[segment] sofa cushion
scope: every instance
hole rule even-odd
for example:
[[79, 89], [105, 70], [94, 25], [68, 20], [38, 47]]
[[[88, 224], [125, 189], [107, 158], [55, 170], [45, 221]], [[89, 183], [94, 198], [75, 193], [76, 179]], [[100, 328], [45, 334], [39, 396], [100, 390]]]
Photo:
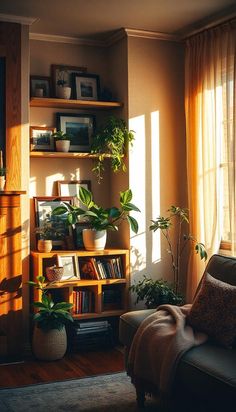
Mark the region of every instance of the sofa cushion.
[[119, 325], [119, 338], [122, 344], [123, 343], [126, 347], [130, 347], [134, 336], [139, 326], [144, 319], [148, 316], [156, 311], [156, 309], [147, 309], [145, 310], [140, 310], [128, 312], [122, 315], [121, 314]]
[[236, 336], [236, 286], [233, 286], [212, 277], [209, 273], [205, 273], [201, 286], [194, 300], [192, 307], [188, 316], [188, 323], [195, 329], [204, 332], [217, 343], [227, 347], [233, 346], [232, 345]]
[[226, 349], [220, 346], [208, 342], [186, 352], [181, 359], [177, 368], [175, 380], [175, 390], [177, 395], [181, 393], [184, 397], [188, 394], [190, 398], [193, 396], [197, 398], [206, 399], [215, 399], [216, 402], [227, 399], [236, 401], [236, 349]]

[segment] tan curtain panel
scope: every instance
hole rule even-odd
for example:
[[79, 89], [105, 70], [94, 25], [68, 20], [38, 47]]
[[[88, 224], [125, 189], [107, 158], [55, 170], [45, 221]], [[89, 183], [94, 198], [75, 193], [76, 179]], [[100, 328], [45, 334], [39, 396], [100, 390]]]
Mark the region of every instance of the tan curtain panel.
[[[189, 38], [186, 43], [185, 82], [186, 137], [187, 141], [187, 163], [188, 189], [190, 216], [190, 231], [200, 241], [205, 243], [209, 256], [218, 252], [224, 231], [226, 231], [232, 246], [232, 254], [236, 243], [234, 226], [236, 221], [235, 204], [235, 186], [236, 182], [235, 165], [235, 103], [236, 31], [236, 22], [232, 21]], [[205, 266], [205, 265], [192, 250], [188, 266], [187, 287], [187, 297], [190, 302], [193, 297]]]

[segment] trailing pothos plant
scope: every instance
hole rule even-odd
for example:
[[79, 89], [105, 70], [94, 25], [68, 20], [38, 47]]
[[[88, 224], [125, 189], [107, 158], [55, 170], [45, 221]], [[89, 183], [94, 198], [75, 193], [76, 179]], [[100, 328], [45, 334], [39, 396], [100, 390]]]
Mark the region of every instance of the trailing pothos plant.
[[127, 220], [133, 232], [138, 233], [138, 223], [136, 219], [128, 214], [132, 211], [141, 211], [132, 202], [132, 191], [129, 189], [123, 192], [120, 192], [120, 208], [114, 207], [104, 209], [103, 207], [97, 205], [93, 200], [92, 193], [84, 187], [80, 186], [78, 200], [87, 208], [85, 209], [65, 203], [63, 205], [56, 208], [52, 211], [52, 215], [67, 215], [67, 220], [68, 224], [74, 226], [78, 221], [81, 216], [87, 222], [89, 227], [98, 231], [105, 230], [118, 230], [118, 226], [122, 221]]
[[36, 278], [38, 282], [30, 281], [26, 282], [32, 286], [41, 291], [41, 301], [34, 302], [33, 304], [37, 309], [37, 313], [34, 314], [33, 318], [37, 325], [39, 329], [47, 330], [56, 329], [61, 330], [67, 322], [74, 321], [69, 311], [74, 305], [66, 302], [62, 302], [54, 303], [48, 289], [51, 283], [45, 283], [45, 277], [40, 275]]
[[91, 149], [91, 153], [98, 154], [98, 158], [95, 160], [95, 164], [92, 170], [96, 173], [99, 183], [101, 182], [102, 176], [105, 169], [104, 162], [106, 154], [110, 154], [111, 168], [114, 172], [122, 171], [126, 171], [126, 167], [124, 161], [124, 157], [125, 151], [129, 143], [133, 144], [134, 136], [134, 131], [128, 130], [128, 129], [124, 120], [113, 116], [109, 116], [107, 120], [106, 124], [103, 125], [93, 137], [93, 140]]
[[[207, 252], [204, 244], [198, 241], [194, 236], [189, 233], [183, 233], [183, 225], [189, 225], [189, 209], [183, 208], [176, 206], [172, 206], [167, 210], [170, 214], [166, 217], [160, 216], [155, 220], [152, 220], [152, 225], [148, 228], [154, 232], [160, 229], [167, 242], [168, 246], [168, 252], [171, 258], [172, 267], [173, 273], [173, 288], [175, 293], [178, 293], [179, 289], [179, 282], [181, 262], [181, 258], [186, 247], [188, 243], [194, 244], [195, 252], [199, 255], [200, 259], [207, 260]], [[177, 241], [175, 246], [173, 242], [173, 238], [171, 235], [171, 229], [175, 223], [176, 228], [175, 233], [177, 237]]]

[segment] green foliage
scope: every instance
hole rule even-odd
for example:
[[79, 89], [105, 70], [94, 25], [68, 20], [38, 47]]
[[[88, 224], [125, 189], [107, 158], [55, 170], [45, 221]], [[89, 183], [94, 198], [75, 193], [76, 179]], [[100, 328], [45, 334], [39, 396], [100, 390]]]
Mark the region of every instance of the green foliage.
[[[205, 246], [203, 243], [199, 243], [191, 234], [182, 234], [182, 224], [189, 225], [189, 210], [185, 208], [181, 208], [176, 206], [172, 206], [168, 209], [169, 215], [166, 217], [159, 216], [156, 220], [152, 220], [152, 225], [148, 228], [154, 232], [160, 229], [168, 244], [168, 253], [170, 254], [172, 262], [173, 275], [174, 291], [177, 293], [179, 286], [179, 276], [181, 257], [186, 246], [188, 242], [195, 245], [195, 250], [197, 254], [199, 254], [201, 260], [207, 260], [207, 254]], [[174, 223], [176, 224], [176, 228], [175, 232], [177, 236], [176, 248], [173, 244], [173, 240], [171, 237], [171, 229]]]
[[69, 312], [74, 305], [66, 302], [54, 303], [49, 293], [48, 292], [48, 288], [52, 283], [45, 284], [45, 276], [37, 276], [37, 282], [28, 281], [27, 283], [31, 286], [35, 287], [36, 289], [41, 290], [42, 296], [41, 302], [34, 302], [33, 305], [39, 310], [35, 313], [33, 318], [35, 322], [37, 322], [38, 327], [44, 330], [56, 329], [61, 330], [66, 323], [74, 320]]
[[53, 133], [52, 136], [53, 138], [54, 136], [55, 140], [70, 140], [70, 135], [67, 133], [62, 132], [64, 131], [57, 131]]
[[81, 186], [79, 189], [79, 194], [78, 198], [86, 208], [85, 210], [75, 206], [69, 205], [64, 203], [64, 206], [59, 206], [53, 210], [52, 215], [67, 215], [67, 222], [71, 225], [75, 225], [78, 221], [79, 217], [83, 217], [89, 223], [90, 227], [98, 231], [107, 229], [114, 230], [118, 230], [118, 226], [123, 220], [127, 220], [130, 225], [132, 231], [136, 233], [138, 232], [138, 223], [135, 219], [127, 214], [131, 211], [140, 211], [135, 205], [131, 203], [132, 197], [132, 191], [129, 189], [123, 192], [120, 192], [120, 208], [113, 207], [105, 209], [102, 207], [97, 205], [93, 200], [92, 193], [88, 190]]
[[162, 279], [156, 280], [151, 279], [144, 276], [144, 278], [130, 287], [131, 291], [136, 293], [137, 296], [135, 304], [141, 301], [145, 301], [146, 308], [155, 308], [162, 304], [171, 304], [178, 305], [183, 304], [183, 297], [175, 292], [172, 286], [166, 281]]
[[63, 234], [58, 230], [56, 229], [55, 224], [53, 227], [52, 223], [49, 218], [48, 218], [43, 221], [42, 226], [38, 227], [35, 228], [35, 233], [39, 235], [40, 239], [48, 240], [52, 239], [56, 236], [57, 238], [61, 236]]
[[93, 153], [99, 154], [99, 158], [95, 160], [95, 165], [93, 170], [96, 174], [98, 178], [98, 182], [100, 183], [104, 169], [104, 164], [105, 154], [109, 154], [111, 157], [111, 168], [115, 173], [121, 170], [125, 172], [126, 168], [123, 158], [124, 158], [125, 151], [129, 143], [133, 144], [134, 136], [134, 131], [129, 131], [124, 120], [113, 116], [107, 118], [107, 123], [99, 129], [97, 133], [93, 137], [93, 141], [91, 151]]

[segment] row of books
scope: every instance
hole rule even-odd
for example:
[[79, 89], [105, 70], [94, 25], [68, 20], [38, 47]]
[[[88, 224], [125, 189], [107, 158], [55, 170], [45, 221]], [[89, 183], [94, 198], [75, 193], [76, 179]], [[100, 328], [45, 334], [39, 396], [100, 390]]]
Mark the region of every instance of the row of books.
[[93, 312], [94, 308], [94, 294], [91, 290], [87, 289], [85, 290], [73, 290], [73, 313], [76, 314], [80, 314]]
[[96, 280], [107, 279], [124, 278], [123, 273], [121, 257], [106, 257], [100, 258], [88, 257], [79, 259], [80, 275], [81, 279], [91, 279]]

